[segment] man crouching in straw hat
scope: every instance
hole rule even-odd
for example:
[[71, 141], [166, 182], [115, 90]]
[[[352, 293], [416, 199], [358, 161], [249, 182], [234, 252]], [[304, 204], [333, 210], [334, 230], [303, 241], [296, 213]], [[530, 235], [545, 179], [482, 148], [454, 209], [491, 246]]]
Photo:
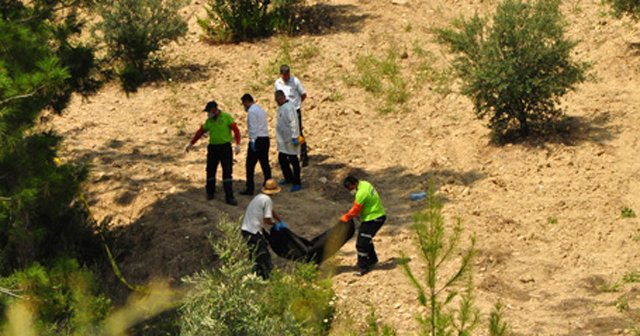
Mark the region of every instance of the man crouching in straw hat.
[[260, 193], [253, 198], [247, 207], [242, 223], [241, 232], [247, 242], [252, 258], [255, 262], [253, 269], [255, 273], [264, 279], [268, 279], [273, 268], [267, 240], [263, 231], [266, 226], [275, 226], [276, 231], [286, 226], [284, 222], [280, 218], [273, 210], [273, 205], [271, 197], [282, 190], [274, 179], [268, 179], [265, 184]]

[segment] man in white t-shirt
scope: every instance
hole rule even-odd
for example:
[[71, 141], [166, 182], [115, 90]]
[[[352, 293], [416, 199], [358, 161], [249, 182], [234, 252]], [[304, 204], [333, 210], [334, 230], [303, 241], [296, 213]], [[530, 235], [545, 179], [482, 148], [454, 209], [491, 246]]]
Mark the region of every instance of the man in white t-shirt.
[[[296, 77], [290, 74], [290, 69], [288, 65], [281, 65], [280, 70], [280, 77], [275, 82], [275, 92], [280, 90], [284, 92], [288, 100], [291, 102], [297, 113], [299, 127], [300, 129], [300, 135], [304, 137], [302, 123], [302, 115], [301, 108], [302, 104], [307, 97], [306, 91], [300, 80]], [[301, 143], [300, 160], [303, 167], [307, 167], [308, 163], [307, 147], [306, 141]]]
[[268, 242], [263, 231], [266, 226], [275, 226], [276, 231], [285, 226], [285, 224], [273, 210], [273, 205], [271, 197], [280, 192], [281, 189], [273, 178], [266, 181], [260, 193], [254, 197], [247, 207], [241, 226], [241, 232], [247, 243], [252, 258], [255, 262], [253, 269], [255, 273], [264, 279], [268, 279], [273, 266], [272, 265], [270, 253], [268, 247]]

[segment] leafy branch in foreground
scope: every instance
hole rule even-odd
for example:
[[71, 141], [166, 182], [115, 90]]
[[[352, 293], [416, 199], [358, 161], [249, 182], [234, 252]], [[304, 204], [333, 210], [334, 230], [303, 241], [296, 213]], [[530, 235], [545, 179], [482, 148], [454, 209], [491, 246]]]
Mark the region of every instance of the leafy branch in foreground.
[[214, 269], [200, 272], [183, 280], [194, 287], [180, 309], [180, 324], [182, 335], [322, 335], [327, 327], [333, 313], [333, 307], [329, 304], [333, 296], [330, 282], [326, 280], [318, 280], [317, 266], [308, 264], [296, 264], [292, 271], [276, 271], [268, 282], [252, 273], [253, 262], [249, 258], [247, 246], [240, 233], [238, 224], [223, 219], [218, 226], [224, 237], [211, 241], [214, 251], [219, 256], [220, 265]]

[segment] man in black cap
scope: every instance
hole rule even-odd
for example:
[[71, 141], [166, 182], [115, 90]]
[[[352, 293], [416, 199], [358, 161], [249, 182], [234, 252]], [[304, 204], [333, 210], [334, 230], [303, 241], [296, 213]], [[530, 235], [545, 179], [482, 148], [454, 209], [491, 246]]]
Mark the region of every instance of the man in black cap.
[[218, 163], [222, 164], [223, 184], [225, 195], [226, 203], [232, 205], [238, 205], [237, 200], [234, 198], [232, 186], [232, 163], [231, 132], [233, 132], [236, 144], [235, 149], [235, 155], [239, 154], [240, 150], [240, 132], [232, 116], [219, 110], [215, 101], [211, 101], [206, 104], [205, 110], [208, 114], [208, 118], [200, 127], [186, 147], [186, 151], [189, 151], [193, 146], [206, 131], [209, 135], [209, 144], [207, 148], [206, 183], [206, 189], [207, 199], [210, 200], [214, 198], [216, 186], [216, 175]]
[[254, 173], [256, 164], [259, 160], [265, 181], [271, 178], [271, 171], [269, 163], [269, 150], [270, 144], [267, 117], [266, 112], [259, 106], [255, 103], [253, 97], [247, 93], [241, 97], [242, 104], [247, 112], [247, 124], [249, 139], [249, 145], [247, 153], [246, 166], [246, 189], [240, 192], [241, 195], [253, 195], [255, 186], [254, 181]]

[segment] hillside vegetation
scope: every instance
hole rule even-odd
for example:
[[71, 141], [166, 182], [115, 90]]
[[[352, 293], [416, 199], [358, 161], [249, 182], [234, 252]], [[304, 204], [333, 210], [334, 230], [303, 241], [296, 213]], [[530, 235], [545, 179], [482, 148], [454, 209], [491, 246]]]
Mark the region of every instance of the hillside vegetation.
[[[416, 249], [413, 215], [424, 208], [422, 203], [409, 200], [410, 192], [427, 190], [431, 183], [443, 200], [442, 214], [448, 224], [460, 219], [463, 242], [475, 234], [474, 293], [478, 309], [486, 316], [497, 301], [503, 302], [504, 316], [515, 335], [596, 335], [631, 334], [640, 321], [639, 270], [640, 220], [632, 215], [640, 210], [640, 115], [640, 25], [628, 17], [614, 18], [600, 0], [568, 0], [559, 7], [567, 22], [565, 37], [576, 42], [571, 58], [591, 64], [586, 81], [557, 101], [566, 116], [563, 132], [500, 145], [491, 143], [491, 130], [474, 113], [474, 103], [460, 93], [462, 85], [450, 69], [455, 57], [437, 41], [433, 29], [447, 27], [458, 17], [491, 16], [499, 2], [495, 0], [420, 1], [354, 0], [307, 1], [305, 10], [312, 22], [298, 34], [288, 37], [278, 35], [235, 44], [218, 44], [204, 38], [199, 20], [207, 16], [203, 1], [194, 0], [178, 12], [188, 25], [186, 36], [161, 48], [166, 70], [127, 95], [115, 81], [89, 97], [74, 95], [63, 115], [45, 114], [38, 127], [55, 130], [64, 137], [60, 155], [62, 160], [88, 162], [92, 171], [82, 189], [97, 222], [106, 222], [113, 235], [112, 250], [125, 278], [132, 284], [145, 284], [154, 279], [168, 279], [171, 285], [217, 262], [206, 235], [221, 236], [217, 223], [223, 218], [238, 219], [251, 199], [238, 195], [239, 207], [227, 206], [220, 197], [207, 202], [204, 191], [206, 151], [203, 140], [188, 154], [183, 147], [204, 120], [203, 105], [213, 98], [236, 119], [244, 136], [242, 150], [234, 166], [234, 190], [243, 188], [246, 147], [246, 116], [239, 98], [248, 91], [268, 113], [270, 132], [275, 138], [275, 110], [273, 86], [279, 64], [289, 62], [309, 93], [302, 110], [311, 163], [302, 172], [303, 190], [295, 195], [284, 191], [273, 202], [292, 230], [309, 238], [329, 228], [351, 205], [352, 198], [339, 182], [349, 172], [372, 182], [380, 193], [388, 214], [387, 222], [375, 239], [380, 265], [364, 277], [355, 276], [355, 242], [349, 241], [321, 273], [330, 274], [336, 299], [335, 314], [330, 334], [343, 335], [349, 330], [364, 330], [373, 306], [379, 323], [391, 326], [400, 335], [417, 333], [419, 325], [414, 316], [425, 314], [418, 293], [400, 265], [404, 254], [416, 278], [424, 279], [424, 267]], [[113, 276], [103, 279], [117, 294], [113, 300], [121, 304], [128, 293]], [[482, 317], [474, 335], [487, 335], [488, 316]], [[280, 174], [272, 141], [271, 165], [277, 178]], [[386, 72], [368, 78], [366, 70], [387, 68]], [[381, 81], [366, 89], [366, 79]], [[281, 259], [275, 264], [288, 267]]]

